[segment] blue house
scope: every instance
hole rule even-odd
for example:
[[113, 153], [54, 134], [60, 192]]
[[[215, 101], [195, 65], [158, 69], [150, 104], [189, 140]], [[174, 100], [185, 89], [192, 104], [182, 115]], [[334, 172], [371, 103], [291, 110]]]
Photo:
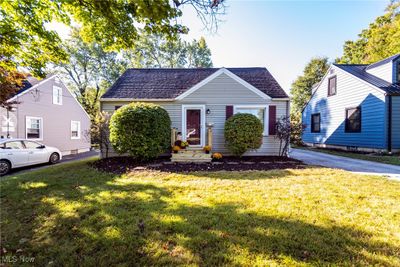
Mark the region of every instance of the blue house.
[[392, 152], [400, 151], [400, 53], [381, 61], [368, 65], [342, 64], [333, 64], [329, 69], [322, 80], [313, 90], [311, 98], [302, 111], [302, 122], [305, 127], [302, 137], [304, 143], [311, 146], [363, 151]]

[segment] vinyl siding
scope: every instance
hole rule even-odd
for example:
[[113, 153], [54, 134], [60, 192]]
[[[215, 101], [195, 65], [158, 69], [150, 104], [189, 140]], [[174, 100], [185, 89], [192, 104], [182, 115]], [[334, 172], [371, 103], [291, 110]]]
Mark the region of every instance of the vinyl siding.
[[393, 96], [392, 99], [392, 148], [395, 149], [400, 149], [400, 96]]
[[[333, 74], [328, 73], [305, 108], [302, 115], [303, 124], [307, 125], [303, 133], [303, 141], [307, 143], [312, 143], [343, 146], [356, 146], [361, 148], [386, 149], [386, 113], [385, 96], [381, 91], [338, 68], [332, 66]], [[360, 133], [345, 133], [345, 108], [361, 106], [362, 120], [362, 128]], [[311, 114], [321, 113], [321, 133], [311, 133]], [[337, 75], [337, 95], [327, 97], [328, 80], [332, 75]]]
[[[169, 114], [172, 122], [172, 126], [177, 128], [179, 132], [182, 131], [182, 105], [189, 104], [200, 104], [205, 105], [206, 110], [210, 109], [210, 114], [206, 115], [206, 125], [213, 122], [213, 152], [221, 152], [227, 155], [229, 153], [225, 145], [224, 134], [225, 114], [227, 105], [275, 105], [277, 108], [277, 118], [284, 117], [287, 113], [287, 101], [278, 101], [266, 100], [242, 85], [225, 74], [222, 74], [216, 78], [183, 99], [179, 101], [169, 102], [154, 102], [165, 108]], [[263, 144], [261, 148], [255, 151], [250, 151], [245, 155], [277, 155], [279, 151], [279, 141], [272, 136], [263, 136]], [[102, 102], [102, 110], [112, 112], [115, 110], [115, 106], [119, 106], [130, 102], [122, 101], [120, 102]]]
[[380, 78], [391, 83], [393, 83], [393, 64], [394, 63], [390, 62], [389, 63], [367, 70], [367, 72]]
[[[68, 154], [73, 150], [85, 150], [90, 149], [90, 138], [87, 134], [90, 129], [90, 119], [86, 114], [82, 108], [63, 84], [55, 81], [55, 77], [49, 79], [34, 89], [18, 97], [17, 101], [19, 102], [13, 115], [17, 123], [15, 131], [10, 133], [11, 137], [16, 138], [26, 138], [26, 117], [41, 117], [43, 120], [43, 139], [38, 141], [46, 145], [57, 147], [64, 154]], [[76, 121], [80, 121], [81, 127], [80, 139], [71, 139], [71, 120]], [[62, 105], [53, 104], [53, 85], [62, 88]], [[3, 120], [6, 114], [3, 109], [0, 120]], [[0, 132], [0, 135], [6, 136], [6, 132]]]

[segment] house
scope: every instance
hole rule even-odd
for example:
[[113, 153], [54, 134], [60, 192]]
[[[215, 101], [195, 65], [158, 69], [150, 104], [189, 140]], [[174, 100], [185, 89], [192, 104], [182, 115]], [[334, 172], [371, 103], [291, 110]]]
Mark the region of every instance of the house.
[[289, 115], [289, 99], [287, 95], [266, 68], [194, 68], [192, 69], [128, 69], [109, 89], [101, 98], [101, 110], [111, 113], [122, 106], [132, 102], [150, 102], [160, 105], [168, 112], [172, 122], [172, 127], [182, 135], [182, 140], [187, 140], [192, 148], [200, 148], [206, 145], [211, 145], [214, 152], [229, 153], [225, 145], [224, 134], [224, 125], [226, 120], [235, 113], [251, 113], [258, 117], [264, 125], [264, 133], [262, 146], [257, 150], [248, 152], [247, 155], [278, 155], [279, 149], [279, 141], [275, 137], [275, 123], [277, 119]]
[[302, 115], [302, 121], [305, 126], [302, 137], [305, 143], [313, 146], [364, 151], [400, 151], [400, 53], [388, 58], [370, 65], [334, 64], [330, 67], [323, 79], [313, 90], [312, 97], [304, 108]]
[[88, 134], [90, 127], [90, 118], [76, 99], [57, 76], [52, 76], [40, 81], [30, 76], [24, 81], [23, 86], [18, 93], [7, 101], [17, 101], [11, 110], [0, 108], [0, 136], [7, 138], [24, 138], [37, 141], [46, 145], [56, 147], [65, 155], [83, 152], [90, 150], [91, 144]]

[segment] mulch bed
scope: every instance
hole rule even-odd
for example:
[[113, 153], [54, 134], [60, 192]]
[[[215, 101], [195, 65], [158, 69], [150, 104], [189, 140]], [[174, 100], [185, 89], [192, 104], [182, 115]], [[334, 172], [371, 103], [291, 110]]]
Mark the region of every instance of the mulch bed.
[[200, 171], [235, 171], [258, 170], [289, 169], [301, 169], [307, 167], [300, 161], [285, 157], [263, 156], [252, 156], [239, 158], [235, 157], [224, 157], [222, 161], [207, 163], [172, 163], [169, 158], [160, 158], [146, 162], [140, 162], [129, 157], [118, 157], [103, 159], [101, 159], [91, 164], [95, 169], [106, 172], [121, 174], [134, 171], [155, 170], [169, 172], [173, 172], [184, 173]]

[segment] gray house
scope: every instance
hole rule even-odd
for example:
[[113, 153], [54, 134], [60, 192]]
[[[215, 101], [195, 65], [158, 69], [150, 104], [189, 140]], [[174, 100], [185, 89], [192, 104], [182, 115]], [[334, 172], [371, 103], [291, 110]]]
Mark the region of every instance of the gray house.
[[9, 101], [16, 101], [17, 103], [12, 110], [0, 109], [0, 136], [7, 138], [24, 138], [34, 140], [49, 146], [53, 146], [57, 148], [65, 155], [84, 152], [90, 150], [91, 144], [87, 134], [90, 128], [90, 119], [88, 115], [82, 107], [57, 76], [52, 76], [48, 78], [40, 81], [32, 77], [28, 77], [23, 86]]
[[303, 124], [306, 125], [302, 138], [307, 145], [348, 150], [373, 151], [400, 151], [400, 54], [398, 54], [370, 65], [342, 64], [334, 64], [330, 67], [322, 81], [314, 89], [311, 99], [304, 108], [302, 115]]
[[264, 132], [263, 143], [260, 149], [248, 152], [247, 155], [278, 155], [279, 149], [279, 141], [275, 137], [275, 124], [277, 119], [289, 115], [289, 98], [266, 68], [199, 68], [195, 69], [128, 69], [101, 98], [101, 110], [111, 113], [123, 105], [133, 102], [151, 102], [159, 105], [166, 109], [170, 116], [174, 130], [182, 134], [182, 139], [188, 141], [191, 147], [202, 147], [206, 145], [212, 145], [213, 151], [228, 154], [224, 138], [224, 126], [226, 119], [236, 113], [251, 113], [258, 117], [264, 125]]

